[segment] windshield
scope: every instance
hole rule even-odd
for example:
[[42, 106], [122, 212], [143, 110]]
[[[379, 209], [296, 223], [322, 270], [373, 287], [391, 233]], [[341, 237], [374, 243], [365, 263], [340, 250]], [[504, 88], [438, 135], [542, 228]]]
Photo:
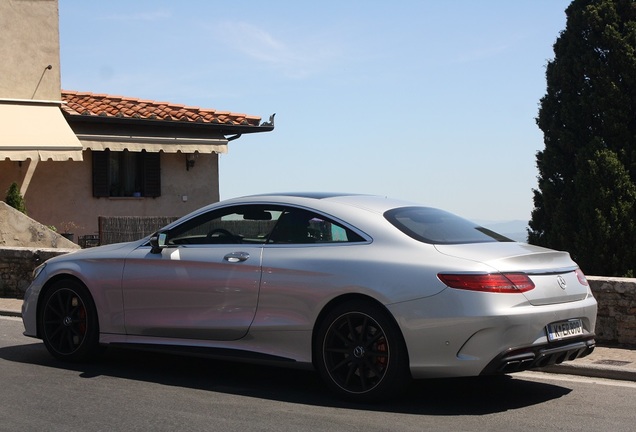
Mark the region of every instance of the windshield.
[[392, 224], [406, 234], [415, 239], [429, 244], [455, 244], [497, 242], [513, 242], [513, 240], [445, 211], [433, 208], [421, 207], [405, 207], [389, 210], [383, 215]]

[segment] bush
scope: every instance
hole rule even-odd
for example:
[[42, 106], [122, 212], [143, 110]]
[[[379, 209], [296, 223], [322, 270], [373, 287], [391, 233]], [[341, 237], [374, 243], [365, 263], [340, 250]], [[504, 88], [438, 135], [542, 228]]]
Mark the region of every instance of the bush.
[[26, 208], [25, 201], [20, 192], [17, 183], [13, 182], [8, 189], [5, 201], [6, 204], [25, 214], [27, 214]]

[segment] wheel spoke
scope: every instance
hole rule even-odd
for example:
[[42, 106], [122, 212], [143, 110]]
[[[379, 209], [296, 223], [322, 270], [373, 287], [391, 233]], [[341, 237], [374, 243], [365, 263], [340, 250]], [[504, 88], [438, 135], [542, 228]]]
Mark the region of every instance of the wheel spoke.
[[349, 346], [351, 344], [352, 340], [344, 334], [339, 329], [335, 329], [337, 330], [334, 330], [333, 334], [341, 340], [345, 345], [345, 346]]
[[366, 342], [365, 340], [365, 348], [367, 348], [371, 346], [380, 339], [384, 337], [384, 334], [380, 331], [376, 331], [376, 333], [372, 335], [371, 336]]
[[66, 331], [66, 336], [65, 340], [69, 351], [72, 351], [74, 346], [73, 339], [73, 335], [71, 330], [70, 329]]
[[355, 378], [356, 374], [355, 374], [357, 367], [354, 363], [350, 363], [349, 366], [345, 380], [345, 385], [350, 386], [348, 385], [352, 382], [350, 381]]
[[364, 366], [364, 362], [361, 362], [358, 367], [358, 372], [361, 390], [364, 391], [368, 390], [368, 388], [373, 386], [373, 383], [367, 383], [367, 376], [366, 371]]
[[56, 304], [60, 314], [63, 314], [64, 308], [64, 303], [59, 292], [55, 293], [54, 297], [50, 299], [48, 307], [52, 307], [55, 302]]
[[50, 340], [51, 344], [55, 346], [60, 351], [62, 351], [65, 346], [65, 342], [67, 337], [66, 335], [67, 331], [61, 326], [57, 328], [56, 328], [54, 333], [56, 333], [54, 335], [50, 336]]
[[365, 315], [362, 322], [360, 326], [360, 329], [358, 333], [358, 343], [363, 344], [365, 337], [366, 339], [368, 324], [368, 317]]
[[342, 348], [332, 347], [326, 347], [324, 351], [327, 352], [336, 354], [346, 354], [350, 352], [350, 349], [347, 347]]
[[354, 326], [350, 315], [347, 315], [346, 318], [347, 323], [349, 330], [350, 339], [351, 341], [355, 341], [355, 337], [356, 331]]
[[364, 358], [364, 365], [372, 372], [375, 377], [380, 378], [382, 377], [383, 373], [383, 371], [379, 370], [376, 366], [375, 362], [371, 362], [368, 358]]
[[54, 339], [56, 338], [58, 334], [62, 332], [64, 329], [65, 328], [61, 325], [58, 325], [54, 326], [50, 326], [53, 330], [49, 336], [49, 338]]
[[62, 317], [63, 315], [62, 311], [54, 307], [54, 305], [49, 303], [47, 310], [47, 316], [49, 316], [53, 315], [57, 318], [58, 317]]

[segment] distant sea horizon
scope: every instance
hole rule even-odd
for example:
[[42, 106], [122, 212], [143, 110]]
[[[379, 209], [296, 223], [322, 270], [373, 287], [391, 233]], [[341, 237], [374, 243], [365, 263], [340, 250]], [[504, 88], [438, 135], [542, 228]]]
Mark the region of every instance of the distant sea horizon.
[[516, 241], [520, 242], [527, 243], [527, 234], [528, 222], [520, 220], [502, 221], [495, 221], [475, 220], [473, 221], [489, 229]]

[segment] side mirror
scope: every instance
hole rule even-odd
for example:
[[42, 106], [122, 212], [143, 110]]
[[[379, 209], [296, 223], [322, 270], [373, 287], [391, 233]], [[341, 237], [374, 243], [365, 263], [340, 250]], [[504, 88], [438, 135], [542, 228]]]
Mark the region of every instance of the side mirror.
[[159, 232], [152, 235], [149, 241], [151, 248], [151, 253], [158, 254], [166, 247], [166, 243], [167, 235], [166, 233]]

